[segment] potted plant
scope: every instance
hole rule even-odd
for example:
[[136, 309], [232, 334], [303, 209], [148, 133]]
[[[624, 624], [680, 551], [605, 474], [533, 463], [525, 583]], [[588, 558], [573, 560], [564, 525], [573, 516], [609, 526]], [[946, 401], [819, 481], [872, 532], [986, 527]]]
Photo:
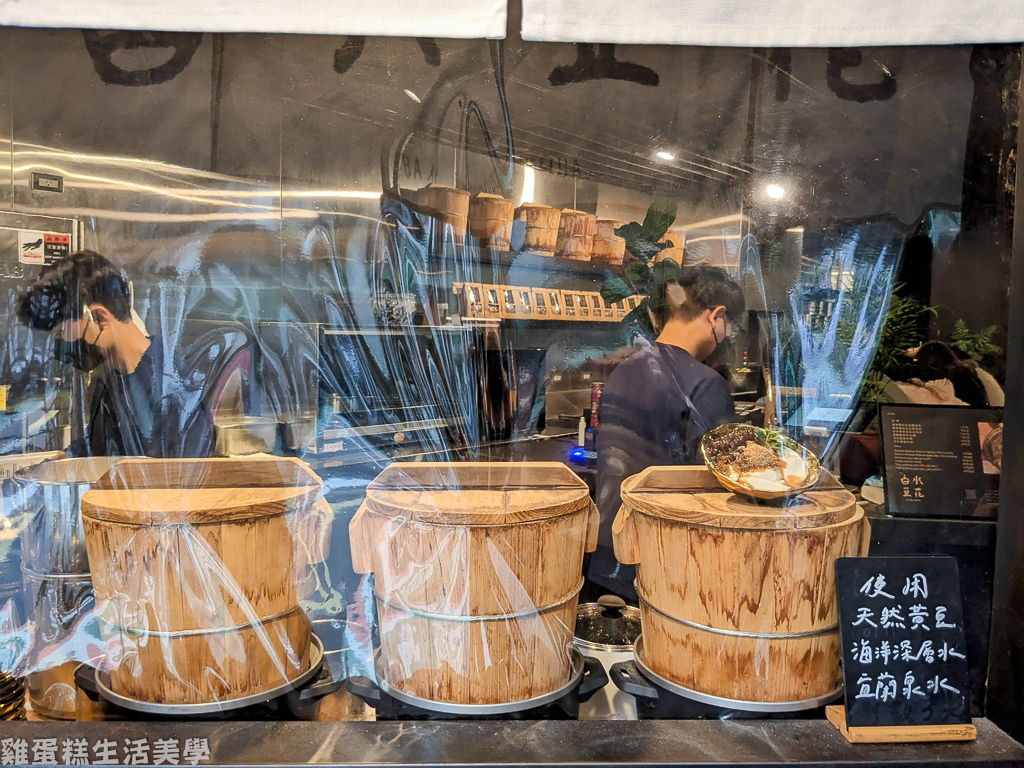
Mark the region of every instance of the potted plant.
[[609, 277], [602, 286], [601, 295], [606, 304], [617, 303], [633, 295], [640, 295], [644, 297], [637, 307], [626, 316], [625, 322], [637, 322], [649, 335], [656, 335], [660, 330], [660, 321], [664, 292], [663, 287], [668, 281], [678, 279], [681, 264], [670, 258], [658, 260], [659, 254], [667, 248], [675, 248], [673, 241], [663, 239], [669, 228], [676, 220], [677, 206], [674, 200], [662, 198], [654, 201], [649, 207], [642, 223], [633, 221], [615, 230], [616, 234], [625, 239], [627, 251], [632, 258], [627, 261], [623, 269], [624, 274], [622, 278], [615, 276]]

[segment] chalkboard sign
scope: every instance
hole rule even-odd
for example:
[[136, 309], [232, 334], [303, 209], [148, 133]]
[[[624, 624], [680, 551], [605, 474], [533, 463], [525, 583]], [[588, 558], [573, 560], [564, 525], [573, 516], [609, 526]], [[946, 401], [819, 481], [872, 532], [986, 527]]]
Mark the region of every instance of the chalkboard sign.
[[1002, 448], [1002, 427], [998, 413], [994, 410], [941, 406], [882, 405], [879, 409], [885, 465], [885, 486], [889, 511], [893, 514], [911, 516], [994, 517], [997, 511]]
[[839, 558], [836, 562], [837, 591], [845, 689], [846, 723], [850, 727], [965, 724], [971, 722], [968, 698], [968, 679], [960, 587], [955, 557], [889, 557]]

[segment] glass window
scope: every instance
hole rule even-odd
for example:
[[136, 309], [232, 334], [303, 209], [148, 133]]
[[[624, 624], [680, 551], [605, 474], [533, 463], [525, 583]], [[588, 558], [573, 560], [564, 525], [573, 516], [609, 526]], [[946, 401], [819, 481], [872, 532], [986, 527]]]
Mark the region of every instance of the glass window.
[[[76, 719], [200, 718], [217, 709], [245, 718], [298, 720], [492, 716], [594, 718], [751, 716], [766, 702], [788, 717], [835, 699], [841, 683], [831, 564], [838, 555], [955, 553], [974, 600], [965, 613], [973, 710], [983, 710], [994, 533], [1001, 456], [1020, 50], [1011, 46], [765, 50], [345, 37], [115, 33], [4, 29], [1, 58], [0, 293], [5, 303], [0, 362], [0, 628], [0, 715]], [[775, 654], [817, 654], [806, 672], [781, 662], [755, 675], [750, 638], [799, 638]], [[769, 546], [792, 528], [824, 548], [785, 559]], [[663, 697], [625, 696], [607, 676], [615, 663]], [[966, 519], [985, 527], [988, 544], [960, 538]]]

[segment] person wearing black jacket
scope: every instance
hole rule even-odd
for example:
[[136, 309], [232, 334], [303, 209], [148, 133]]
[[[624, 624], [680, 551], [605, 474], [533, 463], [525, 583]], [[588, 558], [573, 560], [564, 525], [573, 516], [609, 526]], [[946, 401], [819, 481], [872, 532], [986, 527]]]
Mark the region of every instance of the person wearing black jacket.
[[612, 550], [611, 524], [621, 505], [620, 488], [622, 481], [650, 466], [700, 463], [699, 443], [704, 434], [721, 424], [735, 420], [735, 411], [728, 383], [718, 372], [704, 363], [732, 333], [732, 328], [740, 322], [745, 305], [742, 293], [735, 281], [722, 269], [700, 265], [683, 269], [678, 280], [668, 283], [658, 304], [664, 308], [660, 332], [654, 343], [630, 356], [613, 371], [603, 389], [598, 412], [597, 461], [597, 503], [601, 518], [598, 550], [592, 555], [589, 576], [593, 582], [626, 598], [636, 598], [632, 583], [635, 568], [617, 563]]
[[181, 361], [169, 354], [160, 338], [149, 336], [133, 308], [130, 286], [124, 275], [103, 256], [92, 251], [81, 251], [45, 268], [21, 298], [18, 312], [21, 323], [52, 335], [56, 358], [92, 375], [92, 384], [88, 398], [86, 434], [66, 448], [68, 456], [146, 456], [158, 458], [204, 457], [211, 451], [212, 421], [199, 385], [183, 373]]

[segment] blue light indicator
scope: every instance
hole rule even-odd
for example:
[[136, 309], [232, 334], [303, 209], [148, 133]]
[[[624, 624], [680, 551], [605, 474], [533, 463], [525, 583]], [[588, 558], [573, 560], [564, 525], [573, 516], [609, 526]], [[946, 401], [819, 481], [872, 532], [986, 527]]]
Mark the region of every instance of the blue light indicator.
[[596, 451], [586, 449], [582, 447], [575, 447], [569, 451], [569, 462], [582, 464], [589, 460], [594, 460], [598, 457]]

